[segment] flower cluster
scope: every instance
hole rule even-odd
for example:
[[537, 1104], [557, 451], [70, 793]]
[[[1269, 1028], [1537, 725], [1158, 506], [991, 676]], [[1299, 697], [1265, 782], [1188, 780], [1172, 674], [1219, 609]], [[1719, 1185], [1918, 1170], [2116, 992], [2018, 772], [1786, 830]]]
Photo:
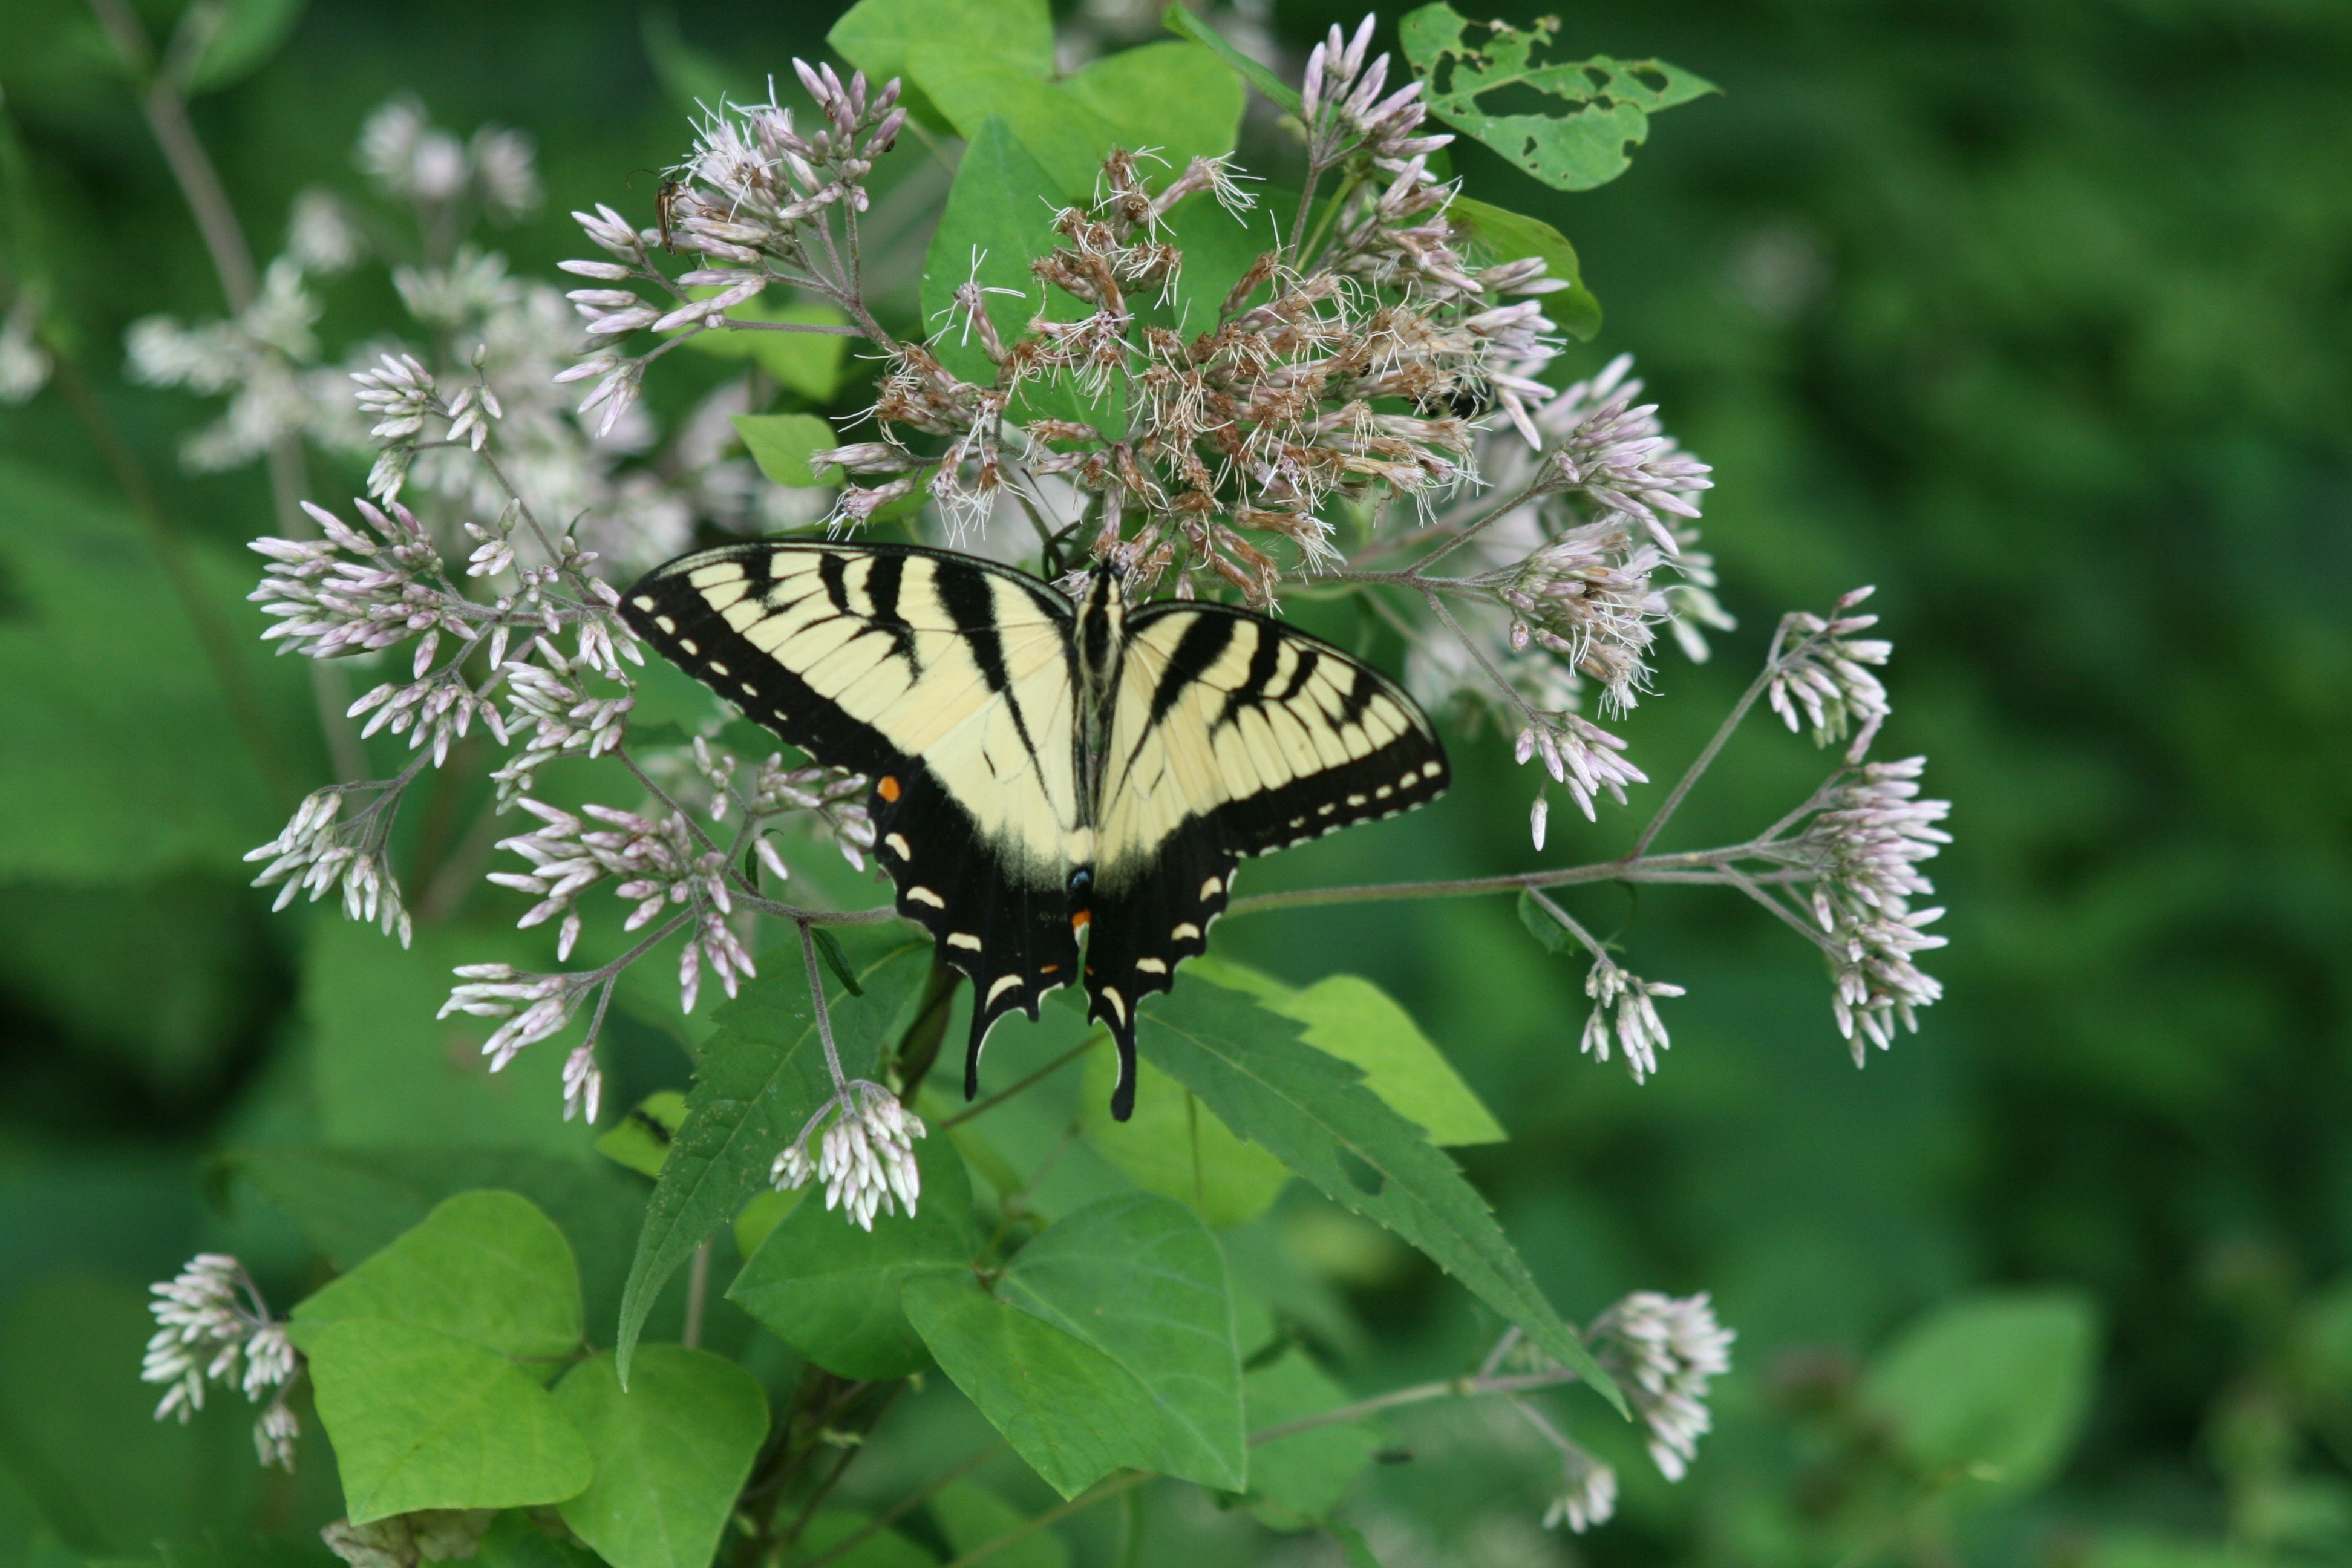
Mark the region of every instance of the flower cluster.
[[299, 1425], [287, 1400], [302, 1363], [281, 1322], [272, 1317], [250, 1277], [234, 1256], [200, 1253], [173, 1279], [152, 1285], [151, 1309], [160, 1327], [147, 1343], [142, 1381], [169, 1385], [154, 1414], [157, 1420], [174, 1415], [184, 1425], [203, 1404], [207, 1383], [239, 1387], [251, 1404], [269, 1400], [254, 1430], [259, 1463], [292, 1470]]
[[20, 294], [0, 320], [0, 405], [20, 405], [29, 400], [45, 385], [53, 368], [52, 356], [37, 339], [38, 316], [30, 295]]
[[1597, 956], [1583, 986], [1593, 1005], [1581, 1035], [1580, 1050], [1603, 1064], [1609, 1059], [1612, 1037], [1637, 1084], [1656, 1071], [1656, 1053], [1672, 1044], [1651, 999], [1684, 995], [1684, 987], [1670, 984], [1647, 982], [1622, 968], [1603, 953]]
[[1736, 1335], [1717, 1321], [1706, 1293], [1680, 1299], [1654, 1291], [1636, 1291], [1609, 1309], [1588, 1333], [1605, 1369], [1630, 1381], [1629, 1396], [1650, 1430], [1649, 1454], [1668, 1481], [1681, 1480], [1696, 1453], [1696, 1440], [1712, 1427], [1706, 1403], [1711, 1379], [1730, 1372], [1729, 1348]]
[[307, 795], [278, 837], [246, 854], [245, 862], [268, 861], [251, 885], [257, 887], [283, 883], [272, 910], [283, 910], [306, 888], [313, 903], [340, 888], [346, 920], [378, 921], [385, 934], [397, 933], [404, 948], [410, 944], [414, 926], [383, 850], [397, 789], [386, 789], [354, 819], [340, 820], [343, 797], [356, 786], [331, 786]]
[[1937, 826], [1949, 813], [1949, 802], [1917, 798], [1923, 756], [1895, 762], [1866, 764], [1832, 791], [1797, 842], [1795, 858], [1816, 874], [1810, 899], [1833, 972], [1835, 1020], [1860, 1064], [1866, 1042], [1890, 1047], [1896, 1023], [1916, 1033], [1916, 1009], [1940, 999], [1941, 984], [1915, 967], [1913, 954], [1945, 945], [1946, 939], [1924, 930], [1944, 913], [1940, 907], [1913, 911], [1908, 900], [1935, 891], [1918, 867], [1951, 839]]
[[[882, 1086], [860, 1079], [843, 1083], [835, 1096], [814, 1115], [794, 1141], [776, 1156], [770, 1176], [777, 1190], [796, 1190], [814, 1179], [824, 1182], [826, 1209], [841, 1208], [851, 1221], [870, 1232], [876, 1212], [893, 1213], [897, 1204], [912, 1218], [920, 1194], [920, 1178], [912, 1142], [928, 1134], [924, 1122]], [[809, 1142], [823, 1128], [815, 1160], [809, 1155]]]
[[1859, 727], [1847, 754], [1849, 763], [1858, 762], [1890, 710], [1885, 687], [1865, 666], [1885, 664], [1893, 646], [1883, 639], [1857, 638], [1853, 634], [1875, 625], [1875, 615], [1844, 615], [1870, 596], [1873, 590], [1866, 586], [1842, 596], [1834, 608], [1840, 613], [1828, 620], [1805, 611], [1787, 616], [1775, 640], [1768, 700], [1793, 733], [1800, 728], [1800, 710], [1818, 745], [1843, 739], [1858, 721]]

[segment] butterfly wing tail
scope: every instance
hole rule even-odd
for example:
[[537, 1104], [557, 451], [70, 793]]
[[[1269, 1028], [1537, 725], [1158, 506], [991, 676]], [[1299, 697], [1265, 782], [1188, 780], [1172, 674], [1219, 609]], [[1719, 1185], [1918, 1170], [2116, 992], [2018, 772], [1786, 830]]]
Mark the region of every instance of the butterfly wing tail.
[[1144, 997], [1171, 990], [1178, 964], [1205, 950], [1206, 931], [1228, 902], [1236, 858], [1209, 825], [1195, 819], [1169, 842], [1158, 872], [1118, 887], [1096, 886], [1086, 959], [1090, 1017], [1109, 1026], [1118, 1050], [1120, 1073], [1111, 1103], [1115, 1120], [1125, 1121], [1131, 1115], [1136, 1089], [1136, 1014]]

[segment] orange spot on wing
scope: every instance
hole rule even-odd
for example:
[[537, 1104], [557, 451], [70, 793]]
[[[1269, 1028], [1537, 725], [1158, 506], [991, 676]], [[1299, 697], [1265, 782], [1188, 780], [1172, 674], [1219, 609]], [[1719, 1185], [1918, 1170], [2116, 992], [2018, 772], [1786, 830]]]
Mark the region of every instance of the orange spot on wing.
[[1085, 929], [1089, 925], [1091, 917], [1090, 910], [1082, 910], [1072, 915], [1071, 921], [1074, 932]]
[[901, 787], [895, 776], [885, 774], [879, 780], [877, 786], [877, 792], [886, 802], [894, 803], [899, 799], [901, 793]]
[[1040, 974], [1049, 974], [1058, 973], [1059, 966], [1055, 964], [1046, 964], [1041, 966], [1039, 971]]

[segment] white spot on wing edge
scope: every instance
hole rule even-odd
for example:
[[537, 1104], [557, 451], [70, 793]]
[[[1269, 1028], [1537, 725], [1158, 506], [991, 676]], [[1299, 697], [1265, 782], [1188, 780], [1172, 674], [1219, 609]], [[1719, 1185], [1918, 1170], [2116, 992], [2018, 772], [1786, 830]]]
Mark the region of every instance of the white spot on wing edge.
[[[667, 616], [657, 616], [655, 619], [659, 629], [666, 634], [675, 634], [677, 628], [675, 620]], [[650, 598], [641, 597], [636, 601], [639, 607], [645, 609], [651, 609], [654, 602]]]
[[999, 978], [992, 986], [985, 999], [984, 1005], [992, 1005], [1006, 990], [1020, 987], [1024, 983], [1023, 978], [1015, 974], [1008, 974]]
[[1172, 928], [1171, 934], [1172, 940], [1182, 941], [1198, 939], [1202, 934], [1200, 928], [1190, 922], [1181, 922]]
[[1167, 974], [1168, 965], [1158, 958], [1147, 957], [1136, 960], [1135, 966], [1138, 971], [1154, 974]]
[[1128, 1017], [1127, 1006], [1122, 996], [1115, 988], [1105, 986], [1099, 990], [1099, 996], [1112, 1007], [1118, 1022], [1124, 1024]]
[[1200, 896], [1203, 901], [1213, 899], [1223, 889], [1222, 879], [1213, 876], [1205, 880], [1202, 885]]
[[911, 900], [944, 910], [946, 901], [934, 891], [925, 887], [916, 886], [906, 889], [906, 897]]
[[911, 859], [910, 847], [907, 840], [899, 835], [893, 833], [886, 837], [883, 842], [900, 859]]
[[982, 943], [980, 938], [971, 933], [961, 932], [950, 932], [945, 940], [949, 946], [977, 952], [982, 950]]
[[655, 608], [656, 602], [650, 595], [641, 595], [635, 596], [633, 603], [639, 610], [649, 611]]

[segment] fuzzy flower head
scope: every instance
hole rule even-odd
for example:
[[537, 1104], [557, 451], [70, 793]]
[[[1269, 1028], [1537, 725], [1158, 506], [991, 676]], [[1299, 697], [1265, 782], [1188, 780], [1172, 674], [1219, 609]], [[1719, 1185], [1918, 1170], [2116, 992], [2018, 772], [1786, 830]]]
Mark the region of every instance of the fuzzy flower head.
[[[814, 1116], [793, 1143], [779, 1153], [772, 1168], [772, 1181], [778, 1190], [794, 1190], [815, 1179], [824, 1182], [827, 1211], [839, 1207], [852, 1222], [871, 1232], [876, 1212], [891, 1213], [901, 1204], [909, 1218], [916, 1215], [921, 1183], [912, 1142], [928, 1134], [925, 1123], [883, 1087], [866, 1080], [853, 1080]], [[818, 1155], [813, 1161], [808, 1152], [809, 1140], [822, 1128]]]
[[175, 1415], [184, 1425], [202, 1405], [208, 1384], [240, 1387], [250, 1404], [269, 1401], [254, 1434], [260, 1463], [291, 1470], [299, 1422], [286, 1403], [287, 1394], [301, 1369], [301, 1359], [235, 1256], [202, 1253], [172, 1279], [152, 1285], [151, 1308], [160, 1327], [148, 1342], [142, 1372], [142, 1381], [169, 1385], [154, 1414], [157, 1420]]
[[1657, 1070], [1656, 1053], [1671, 1046], [1667, 1032], [1654, 1005], [1653, 998], [1683, 996], [1685, 988], [1671, 984], [1645, 982], [1605, 957], [1597, 958], [1585, 981], [1585, 991], [1593, 1005], [1582, 1032], [1579, 1049], [1602, 1064], [1610, 1058], [1612, 1037], [1636, 1084]]
[[1655, 1291], [1636, 1291], [1610, 1308], [1588, 1335], [1601, 1350], [1601, 1364], [1631, 1384], [1628, 1394], [1651, 1432], [1649, 1450], [1654, 1462], [1669, 1481], [1681, 1480], [1695, 1455], [1697, 1439], [1712, 1427], [1706, 1402], [1711, 1379], [1730, 1372], [1730, 1347], [1736, 1336], [1716, 1321], [1707, 1294], [1678, 1299]]

